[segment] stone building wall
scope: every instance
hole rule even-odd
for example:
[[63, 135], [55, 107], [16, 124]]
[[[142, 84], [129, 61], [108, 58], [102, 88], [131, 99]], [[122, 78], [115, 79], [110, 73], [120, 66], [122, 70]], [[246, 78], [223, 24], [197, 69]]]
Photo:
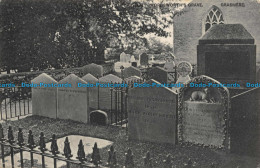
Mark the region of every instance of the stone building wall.
[[[192, 7], [187, 6], [183, 9], [177, 13], [177, 14], [174, 18], [174, 52], [177, 57], [178, 58], [195, 63], [197, 62], [197, 47], [199, 38], [203, 35], [203, 28], [206, 17], [212, 6], [214, 5], [220, 9], [223, 13], [224, 19], [225, 24], [232, 24], [239, 23], [243, 25], [251, 34], [255, 39], [255, 43], [257, 46], [257, 61], [260, 61], [260, 47], [258, 47], [260, 43], [260, 4], [255, 0], [217, 0], [219, 1], [211, 0], [194, 0], [189, 3], [197, 5]], [[236, 5], [238, 2], [237, 6], [227, 6], [227, 2], [229, 4]]]

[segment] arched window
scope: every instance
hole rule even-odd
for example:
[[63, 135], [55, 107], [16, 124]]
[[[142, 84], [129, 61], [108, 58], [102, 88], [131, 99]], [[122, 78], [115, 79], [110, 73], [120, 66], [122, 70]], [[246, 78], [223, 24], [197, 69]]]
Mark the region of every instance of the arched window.
[[209, 12], [206, 17], [205, 26], [205, 33], [210, 27], [211, 29], [212, 25], [219, 24], [224, 24], [223, 14], [219, 8], [215, 6], [213, 6]]

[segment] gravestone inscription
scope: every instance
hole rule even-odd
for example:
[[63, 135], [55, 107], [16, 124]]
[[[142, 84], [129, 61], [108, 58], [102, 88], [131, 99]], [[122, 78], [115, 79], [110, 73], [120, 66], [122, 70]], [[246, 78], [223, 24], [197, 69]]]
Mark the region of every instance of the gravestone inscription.
[[200, 76], [193, 79], [186, 84], [185, 83], [185, 87], [180, 88], [178, 98], [179, 103], [178, 110], [179, 123], [178, 124], [179, 142], [188, 143], [199, 144], [212, 147], [228, 149], [230, 144], [229, 139], [229, 128], [228, 124], [229, 120], [229, 104], [230, 100], [229, 93], [228, 89], [224, 87], [200, 87], [202, 88], [194, 87], [190, 87], [194, 84], [201, 84], [205, 86], [211, 84], [221, 85], [218, 81], [206, 76]]
[[[129, 135], [130, 139], [142, 140], [154, 142], [168, 143], [175, 144], [177, 135], [176, 122], [177, 100], [177, 94], [169, 89], [161, 87], [148, 87], [144, 88], [140, 87], [136, 87], [129, 90], [127, 108], [128, 109]], [[150, 80], [145, 83], [152, 84], [158, 84], [160, 83], [154, 80]]]

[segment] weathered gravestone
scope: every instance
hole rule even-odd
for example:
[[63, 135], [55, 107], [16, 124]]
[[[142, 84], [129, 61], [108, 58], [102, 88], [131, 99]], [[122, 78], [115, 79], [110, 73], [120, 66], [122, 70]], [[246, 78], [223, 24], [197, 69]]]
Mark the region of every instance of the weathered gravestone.
[[166, 61], [164, 65], [164, 69], [165, 69], [169, 71], [174, 71], [175, 70], [175, 66], [174, 57], [172, 56], [168, 56], [167, 58], [166, 56]]
[[[42, 73], [42, 74], [35, 78], [31, 81], [34, 84], [38, 84], [39, 87], [32, 87], [32, 114], [35, 115], [43, 116], [53, 118], [57, 118], [57, 87], [53, 87], [50, 85], [54, 85], [58, 82], [48, 75], [44, 73]], [[40, 87], [41, 84], [45, 84]], [[49, 85], [51, 86], [46, 86]]]
[[83, 75], [85, 75], [89, 73], [98, 78], [103, 76], [104, 72], [103, 66], [92, 63], [88, 65], [85, 65], [83, 68]]
[[148, 72], [149, 79], [153, 79], [161, 83], [168, 83], [168, 74], [167, 70], [163, 69], [165, 68], [159, 67], [158, 66], [156, 67], [151, 68]]
[[123, 51], [120, 55], [120, 62], [123, 63], [128, 63], [130, 61], [131, 57], [129, 54], [125, 54]]
[[[209, 77], [205, 76], [200, 76], [193, 79], [187, 83], [185, 87], [180, 88], [178, 99], [178, 138], [180, 143], [190, 143], [219, 148], [229, 149], [230, 142], [229, 141], [229, 128], [228, 124], [229, 120], [229, 106], [230, 98], [228, 89], [224, 87], [205, 87], [210, 84], [218, 85], [221, 83]], [[192, 87], [193, 85], [198, 84], [198, 87]]]
[[89, 84], [93, 84], [93, 87], [89, 87], [88, 90], [88, 92], [89, 96], [88, 94], [89, 102], [89, 107], [93, 109], [97, 109], [98, 107], [98, 88], [96, 86], [97, 81], [98, 83], [98, 79], [89, 73], [90, 74], [88, 74], [81, 78], [83, 79], [83, 80]]
[[135, 62], [136, 61], [134, 56], [132, 55], [130, 58], [130, 62]]
[[149, 64], [148, 60], [149, 62], [149, 57], [147, 53], [143, 53], [140, 55], [139, 62], [140, 60], [140, 65], [143, 66], [148, 66]]
[[58, 115], [57, 115], [59, 119], [69, 119], [74, 121], [78, 121], [86, 123], [88, 122], [88, 111], [89, 113], [88, 107], [89, 109], [88, 102], [88, 97], [87, 88], [85, 87], [78, 87], [78, 83], [87, 84], [87, 82], [86, 82], [77, 76], [73, 74], [71, 74], [59, 82], [59, 84], [65, 84], [67, 83], [71, 85], [71, 87], [62, 87], [58, 88]]
[[141, 75], [141, 70], [135, 67], [131, 66], [129, 67], [124, 69], [123, 72], [123, 77], [126, 78], [133, 76], [137, 76], [140, 77]]
[[198, 75], [206, 75], [211, 77], [223, 83], [233, 83], [237, 82], [243, 85], [247, 82], [255, 82], [256, 78], [256, 46], [254, 43], [255, 41], [251, 34], [247, 31], [243, 25], [239, 24], [219, 24], [215, 25], [210, 29], [200, 38], [199, 43], [197, 47], [197, 63]]
[[230, 134], [230, 149], [232, 153], [236, 153], [246, 155], [255, 156], [259, 157], [260, 151], [260, 87], [256, 88], [253, 88], [237, 95], [231, 97], [231, 102], [230, 119], [231, 123]]
[[[99, 108], [104, 110], [108, 110], [111, 109], [111, 89], [112, 91], [112, 109], [115, 109], [115, 105], [113, 104], [115, 99], [115, 93], [113, 92], [113, 88], [109, 87], [103, 87], [99, 86], [98, 91], [99, 89]], [[110, 83], [111, 84], [118, 83], [122, 83], [122, 79], [112, 74], [111, 74], [104, 76], [99, 79], [99, 83], [102, 84], [106, 84]]]
[[91, 124], [106, 125], [108, 124], [108, 116], [106, 112], [99, 110], [94, 110], [96, 111], [91, 111], [90, 114], [90, 122]]
[[189, 76], [192, 72], [192, 66], [189, 62], [185, 61], [180, 62], [177, 66], [177, 70], [176, 68], [178, 75], [179, 73], [178, 81], [177, 79], [176, 83], [185, 83], [189, 81], [190, 80], [190, 76]]
[[[129, 139], [133, 139], [149, 141], [153, 142], [168, 143], [175, 144], [177, 136], [176, 118], [177, 108], [177, 94], [169, 89], [162, 87], [136, 87], [129, 90], [127, 107], [128, 111], [128, 121]], [[154, 83], [159, 84], [156, 80], [150, 80], [146, 83], [150, 84]]]

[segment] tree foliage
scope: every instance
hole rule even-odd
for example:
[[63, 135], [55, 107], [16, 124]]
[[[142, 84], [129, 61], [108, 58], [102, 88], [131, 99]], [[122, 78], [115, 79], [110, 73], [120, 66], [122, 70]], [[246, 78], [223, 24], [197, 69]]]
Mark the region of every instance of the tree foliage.
[[35, 0], [1, 0], [0, 5], [1, 9], [0, 18], [1, 39], [4, 43], [1, 54], [1, 66], [7, 70], [29, 71], [31, 69], [40, 70], [51, 68], [77, 67], [92, 62], [102, 62], [104, 49], [111, 46], [116, 47], [123, 47], [124, 41], [132, 41], [131, 47], [134, 48], [134, 44], [138, 44], [145, 34], [150, 33], [154, 33], [159, 36], [169, 36], [165, 29], [171, 22], [170, 18], [160, 12], [157, 7], [152, 6], [148, 3], [131, 2], [130, 0]]

